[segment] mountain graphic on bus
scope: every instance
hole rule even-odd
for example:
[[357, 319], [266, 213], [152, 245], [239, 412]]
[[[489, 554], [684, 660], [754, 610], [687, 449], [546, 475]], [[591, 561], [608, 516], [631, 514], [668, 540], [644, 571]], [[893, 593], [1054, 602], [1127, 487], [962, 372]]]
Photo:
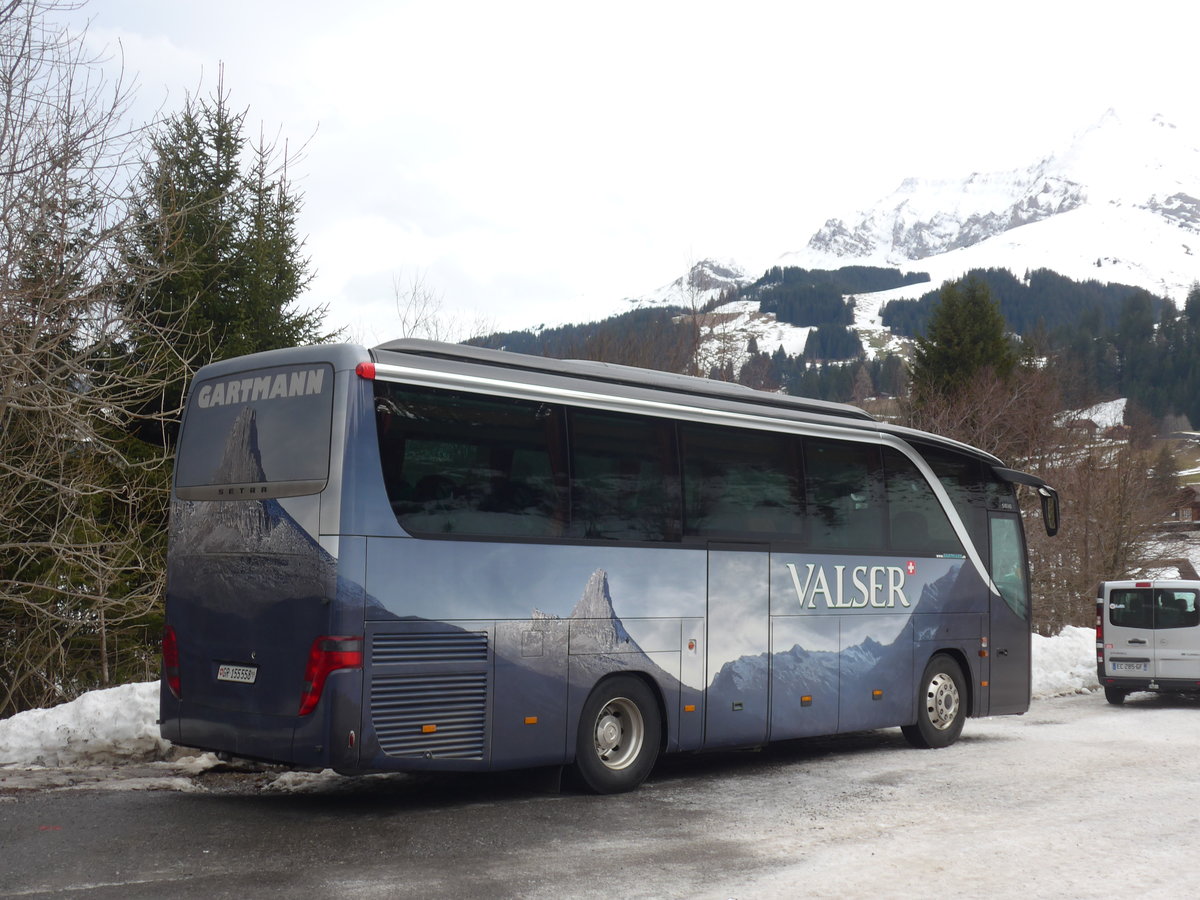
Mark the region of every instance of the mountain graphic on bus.
[[[632, 637], [614, 610], [607, 572], [598, 568], [591, 575], [580, 598], [567, 618], [571, 623], [571, 639], [578, 645], [585, 643], [591, 651], [602, 653], [629, 652], [642, 653], [641, 648]], [[533, 620], [559, 620], [560, 617], [534, 609], [532, 615]]]
[[212, 479], [213, 484], [236, 484], [259, 483], [267, 481], [267, 476], [263, 466], [258, 434], [256, 411], [248, 406], [242, 408], [234, 421], [226, 440], [222, 455]]

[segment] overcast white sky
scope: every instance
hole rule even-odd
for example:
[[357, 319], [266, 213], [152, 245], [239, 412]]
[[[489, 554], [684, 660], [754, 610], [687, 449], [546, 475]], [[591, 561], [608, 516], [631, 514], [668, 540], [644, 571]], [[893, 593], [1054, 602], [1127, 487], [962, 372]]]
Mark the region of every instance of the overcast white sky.
[[350, 337], [370, 343], [396, 336], [393, 284], [422, 279], [463, 324], [480, 318], [505, 329], [599, 318], [621, 309], [621, 298], [649, 293], [704, 257], [736, 260], [755, 274], [785, 252], [800, 248], [827, 217], [847, 217], [893, 190], [907, 176], [945, 177], [1028, 165], [1064, 143], [1108, 109], [1160, 113], [1182, 125], [1197, 112], [1185, 3], [1009, 2], [1001, 5], [954, 2], [610, 2], [599, 6], [566, 2], [340, 0], [94, 0], [86, 8], [93, 40], [122, 50], [127, 72], [138, 79], [140, 114], [177, 110], [189, 92], [211, 93], [221, 62], [234, 108], [249, 108], [248, 123], [308, 149], [292, 171], [306, 206], [300, 224], [316, 275], [305, 301], [331, 304], [329, 324], [348, 326]]

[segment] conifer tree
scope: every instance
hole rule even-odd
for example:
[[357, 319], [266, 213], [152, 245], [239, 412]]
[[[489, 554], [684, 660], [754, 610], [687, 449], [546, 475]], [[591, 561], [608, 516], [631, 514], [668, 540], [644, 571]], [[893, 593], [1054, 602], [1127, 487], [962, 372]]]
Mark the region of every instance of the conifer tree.
[[932, 396], [949, 397], [966, 387], [981, 373], [989, 371], [1001, 379], [1009, 377], [1017, 367], [1018, 357], [1008, 337], [1003, 317], [986, 284], [977, 278], [972, 277], [961, 283], [946, 282], [942, 287], [939, 302], [933, 309], [925, 336], [917, 338], [912, 360], [911, 379], [913, 399], [919, 405]]
[[[274, 147], [261, 140], [251, 147], [245, 135], [246, 111], [234, 112], [222, 83], [208, 100], [189, 99], [181, 111], [166, 121], [152, 137], [134, 200], [138, 229], [126, 252], [129, 271], [157, 273], [148, 283], [140, 274], [126, 299], [130, 306], [157, 323], [191, 336], [191, 343], [181, 351], [177, 377], [157, 408], [146, 412], [155, 415], [178, 407], [189, 376], [199, 366], [214, 359], [320, 341], [330, 336], [320, 331], [326, 308], [298, 310], [295, 302], [311, 278], [295, 224], [301, 203], [287, 177], [287, 158], [279, 159]], [[163, 442], [162, 434], [143, 428], [138, 437], [151, 442]], [[137, 359], [138, 335], [133, 335], [132, 358]]]

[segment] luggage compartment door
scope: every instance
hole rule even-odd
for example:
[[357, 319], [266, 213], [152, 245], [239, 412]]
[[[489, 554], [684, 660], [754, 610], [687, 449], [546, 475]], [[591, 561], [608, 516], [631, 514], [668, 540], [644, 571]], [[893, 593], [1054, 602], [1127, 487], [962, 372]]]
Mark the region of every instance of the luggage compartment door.
[[769, 689], [769, 554], [766, 547], [740, 546], [720, 548], [710, 545], [708, 557], [707, 690], [704, 747], [754, 747], [767, 741]]

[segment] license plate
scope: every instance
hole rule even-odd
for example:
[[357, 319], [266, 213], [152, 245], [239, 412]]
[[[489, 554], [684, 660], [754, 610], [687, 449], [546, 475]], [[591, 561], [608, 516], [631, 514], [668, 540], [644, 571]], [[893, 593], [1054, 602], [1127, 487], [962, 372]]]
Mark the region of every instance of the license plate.
[[252, 684], [256, 681], [257, 666], [246, 666], [227, 664], [223, 664], [218, 667], [216, 680], [248, 684]]
[[1139, 672], [1144, 673], [1148, 672], [1148, 663], [1144, 662], [1111, 662], [1110, 664], [1112, 671]]

